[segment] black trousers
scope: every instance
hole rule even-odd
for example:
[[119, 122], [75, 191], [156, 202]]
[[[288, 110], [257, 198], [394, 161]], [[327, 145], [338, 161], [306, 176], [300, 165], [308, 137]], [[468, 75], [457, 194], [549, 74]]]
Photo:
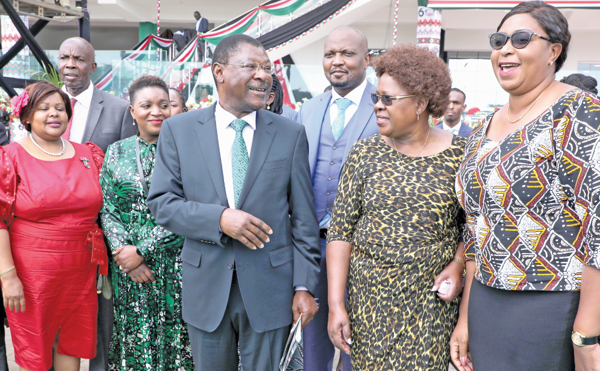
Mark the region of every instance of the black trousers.
[[242, 365], [244, 370], [259, 371], [279, 371], [279, 364], [290, 330], [290, 326], [260, 333], [253, 330], [251, 326], [245, 309], [236, 276], [235, 271], [227, 307], [222, 321], [216, 330], [212, 332], [206, 332], [188, 324], [188, 329], [196, 371], [238, 371], [238, 341]]
[[579, 302], [580, 293], [576, 291], [557, 292], [543, 291], [510, 291], [491, 288], [474, 280], [472, 286], [470, 295], [468, 324], [469, 328], [469, 344], [474, 370], [497, 371], [574, 371], [573, 346], [570, 337]]

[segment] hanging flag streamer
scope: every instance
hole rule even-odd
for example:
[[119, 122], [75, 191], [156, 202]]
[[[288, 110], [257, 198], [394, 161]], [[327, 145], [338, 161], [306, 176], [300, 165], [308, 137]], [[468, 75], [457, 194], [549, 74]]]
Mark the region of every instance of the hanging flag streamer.
[[259, 9], [269, 14], [278, 16], [290, 14], [302, 6], [307, 0], [281, 0], [281, 1], [267, 5], [259, 6]]
[[152, 44], [156, 47], [163, 49], [168, 49], [173, 44], [173, 40], [161, 38], [151, 34], [149, 35], [136, 46], [133, 51], [122, 60], [110, 71], [99, 79], [95, 84], [98, 89], [105, 90], [110, 84], [118, 71], [122, 66], [123, 62], [136, 61], [144, 60], [148, 58], [148, 50]]
[[396, 44], [397, 36], [397, 28], [398, 18], [399, 4], [399, 0], [396, 0], [395, 5], [394, 21], [393, 34], [393, 46], [397, 45]]
[[294, 109], [296, 108], [296, 102], [294, 98], [290, 83], [287, 77], [283, 68], [283, 63], [280, 58], [273, 63], [275, 68], [275, 73], [277, 77], [280, 82], [283, 92], [283, 103]]
[[160, 0], [157, 0], [157, 36], [160, 36]]
[[210, 31], [199, 36], [207, 42], [211, 44], [216, 45], [224, 38], [231, 35], [236, 34], [243, 34], [254, 21], [258, 14], [258, 7], [250, 12], [245, 16], [237, 22], [229, 26], [222, 29]]

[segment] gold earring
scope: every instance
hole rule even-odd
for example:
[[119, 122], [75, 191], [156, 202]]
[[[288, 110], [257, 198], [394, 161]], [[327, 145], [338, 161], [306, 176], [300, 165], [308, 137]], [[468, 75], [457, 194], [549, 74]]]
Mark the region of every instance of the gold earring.
[[553, 65], [554, 61], [552, 61], [551, 60], [550, 65]]
[[420, 114], [418, 113], [417, 113], [417, 120], [418, 122], [420, 118]]

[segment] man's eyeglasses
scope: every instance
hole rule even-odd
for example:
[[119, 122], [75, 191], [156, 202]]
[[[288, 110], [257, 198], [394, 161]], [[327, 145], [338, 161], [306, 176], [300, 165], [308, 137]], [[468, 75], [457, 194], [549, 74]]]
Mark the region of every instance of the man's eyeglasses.
[[380, 95], [373, 93], [372, 92], [371, 97], [373, 104], [377, 104], [377, 102], [381, 99], [382, 103], [386, 106], [388, 106], [392, 105], [393, 101], [394, 100], [398, 99], [402, 99], [416, 96], [414, 95], [396, 96], [384, 95]]
[[233, 65], [237, 66], [241, 68], [248, 73], [254, 73], [258, 72], [259, 69], [262, 68], [264, 72], [270, 75], [273, 71], [274, 70], [272, 65], [270, 64], [260, 65], [260, 64], [256, 62], [254, 63], [248, 63], [240, 64], [232, 63], [234, 64], [227, 63], [223, 65]]
[[507, 42], [509, 38], [514, 48], [518, 49], [522, 49], [526, 47], [531, 40], [533, 34], [543, 39], [552, 42], [549, 38], [540, 35], [532, 31], [528, 30], [522, 30], [514, 32], [511, 36], [501, 32], [499, 32], [490, 34], [489, 37], [491, 47], [495, 50], [500, 50]]

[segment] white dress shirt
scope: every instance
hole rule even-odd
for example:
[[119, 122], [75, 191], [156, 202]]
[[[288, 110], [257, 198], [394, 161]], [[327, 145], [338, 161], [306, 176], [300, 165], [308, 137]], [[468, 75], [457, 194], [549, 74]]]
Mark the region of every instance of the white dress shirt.
[[443, 129], [455, 135], [458, 135], [461, 125], [461, 123], [460, 121], [453, 127], [448, 126], [445, 122], [445, 121], [442, 120], [443, 124]]
[[[233, 121], [237, 119], [234, 115], [227, 111], [218, 103], [216, 103], [215, 117], [218, 141], [225, 188], [228, 202], [230, 208], [235, 209], [235, 204], [232, 169], [232, 148], [236, 134], [236, 132], [230, 125]], [[240, 118], [248, 123], [241, 132], [243, 137], [248, 151], [248, 158], [250, 158], [254, 132], [256, 129], [256, 112], [252, 112], [246, 116]]]
[[344, 97], [342, 97], [332, 88], [332, 98], [330, 102], [330, 122], [333, 123], [338, 113], [338, 107], [335, 101], [339, 98], [345, 98], [349, 99], [352, 103], [348, 106], [345, 112], [345, 117], [344, 128], [348, 123], [356, 112], [361, 101], [367, 84], [366, 77], [363, 82]]
[[82, 143], [85, 129], [93, 95], [94, 84], [90, 81], [88, 88], [76, 96], [72, 96], [67, 90], [65, 86], [61, 89], [68, 95], [69, 99], [74, 98], [77, 100], [74, 106], [72, 121], [69, 138], [70, 141], [78, 143]]

